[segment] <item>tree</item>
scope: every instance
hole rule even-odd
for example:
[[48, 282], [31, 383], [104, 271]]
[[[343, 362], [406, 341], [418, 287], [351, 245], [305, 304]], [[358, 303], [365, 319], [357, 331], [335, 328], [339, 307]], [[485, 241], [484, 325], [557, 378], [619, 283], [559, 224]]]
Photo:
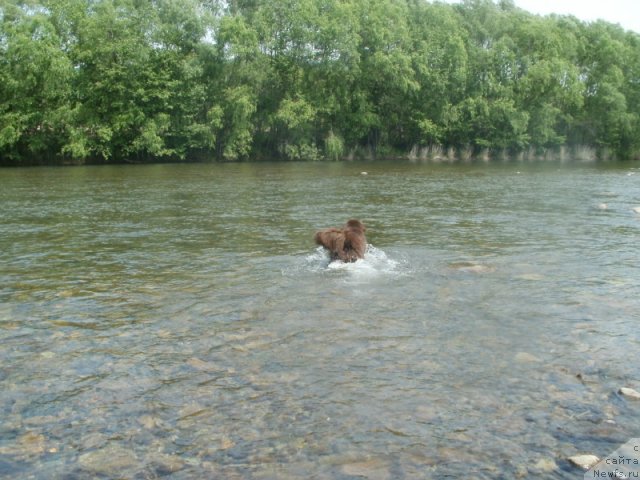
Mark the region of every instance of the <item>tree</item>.
[[420, 0], [5, 0], [0, 11], [0, 162], [135, 161], [211, 159], [238, 160], [253, 158], [336, 159], [353, 154], [399, 156], [415, 147], [435, 145], [470, 152], [483, 150], [516, 152], [532, 148], [539, 151], [577, 145], [596, 147], [602, 157], [640, 157], [640, 35], [600, 21], [588, 25], [570, 16], [538, 16], [517, 8], [512, 0], [465, 0], [455, 5]]
[[29, 156], [50, 162], [64, 140], [64, 128], [69, 116], [68, 101], [71, 93], [70, 82], [72, 75], [72, 66], [62, 49], [61, 40], [44, 11], [35, 6], [31, 7], [21, 2], [12, 1], [6, 3], [3, 9], [0, 42], [0, 155], [7, 160], [18, 162]]

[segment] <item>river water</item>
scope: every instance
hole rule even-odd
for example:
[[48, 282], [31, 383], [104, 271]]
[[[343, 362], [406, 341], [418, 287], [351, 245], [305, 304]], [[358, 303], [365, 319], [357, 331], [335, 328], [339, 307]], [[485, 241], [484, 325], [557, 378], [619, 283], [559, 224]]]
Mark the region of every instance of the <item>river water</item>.
[[[321, 479], [582, 478], [583, 473], [566, 460], [571, 454], [590, 453], [603, 457], [640, 433], [640, 402], [617, 393], [622, 386], [640, 390], [640, 295], [639, 242], [640, 170], [631, 166], [440, 166], [397, 163], [274, 163], [4, 169], [0, 177], [0, 477], [41, 479], [128, 478]], [[353, 264], [332, 263], [312, 241], [315, 229], [339, 225], [351, 217], [365, 221], [370, 245], [365, 259]]]

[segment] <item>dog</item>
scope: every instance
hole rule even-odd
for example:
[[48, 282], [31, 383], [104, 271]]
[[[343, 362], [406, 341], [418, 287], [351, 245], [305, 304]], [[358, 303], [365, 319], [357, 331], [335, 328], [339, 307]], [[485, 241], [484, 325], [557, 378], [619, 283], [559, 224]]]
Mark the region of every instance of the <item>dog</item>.
[[332, 261], [338, 259], [344, 262], [354, 262], [359, 259], [363, 259], [366, 251], [367, 243], [365, 235], [366, 227], [360, 220], [355, 219], [351, 219], [341, 228], [328, 228], [316, 232], [314, 237], [315, 243], [322, 246], [328, 250]]

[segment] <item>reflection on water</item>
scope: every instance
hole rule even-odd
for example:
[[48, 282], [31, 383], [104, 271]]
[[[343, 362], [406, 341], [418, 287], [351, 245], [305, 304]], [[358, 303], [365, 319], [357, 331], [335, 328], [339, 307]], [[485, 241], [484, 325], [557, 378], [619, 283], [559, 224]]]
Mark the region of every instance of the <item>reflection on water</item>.
[[[619, 387], [640, 388], [638, 321], [640, 294], [637, 245], [640, 231], [640, 176], [629, 166], [616, 169], [554, 169], [534, 167], [447, 167], [377, 164], [244, 164], [1, 170], [0, 266], [0, 475], [9, 478], [423, 478], [577, 478], [582, 474], [565, 460], [575, 453], [606, 455], [640, 432], [640, 403], [618, 395]], [[311, 241], [314, 229], [339, 224], [352, 216], [365, 220], [371, 245], [364, 260], [351, 264], [332, 263]]]

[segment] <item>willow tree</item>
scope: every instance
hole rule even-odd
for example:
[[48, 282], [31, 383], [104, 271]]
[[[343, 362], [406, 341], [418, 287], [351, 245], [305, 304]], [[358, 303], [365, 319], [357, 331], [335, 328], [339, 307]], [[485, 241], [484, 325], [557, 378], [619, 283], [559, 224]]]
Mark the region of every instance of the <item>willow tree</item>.
[[71, 95], [70, 80], [73, 74], [72, 64], [65, 52], [59, 36], [45, 11], [17, 1], [7, 1], [2, 9], [0, 36], [0, 151], [5, 159], [16, 162], [29, 157], [48, 162], [60, 149], [65, 137], [64, 129], [69, 120], [69, 99]]

